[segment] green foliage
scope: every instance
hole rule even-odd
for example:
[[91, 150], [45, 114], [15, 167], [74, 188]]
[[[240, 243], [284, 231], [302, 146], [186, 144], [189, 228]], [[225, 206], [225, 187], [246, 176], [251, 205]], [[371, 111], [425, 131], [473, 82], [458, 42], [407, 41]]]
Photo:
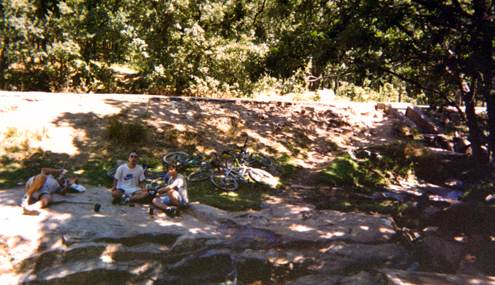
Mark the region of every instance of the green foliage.
[[146, 127], [141, 124], [137, 123], [129, 122], [122, 122], [119, 117], [113, 117], [108, 120], [107, 131], [106, 129], [108, 139], [114, 142], [125, 145], [133, 144], [137, 144], [141, 143], [146, 142], [147, 138], [147, 131]]
[[[413, 143], [393, 143], [391, 144], [387, 144], [369, 147], [369, 150], [380, 155], [382, 157], [376, 161], [368, 158], [364, 158], [369, 167], [373, 167], [375, 169], [384, 173], [390, 173], [394, 176], [398, 177], [407, 178], [414, 173], [414, 169], [418, 163], [428, 155], [423, 151], [421, 146], [416, 147]], [[359, 152], [357, 157], [363, 157], [363, 152]]]
[[211, 206], [226, 210], [235, 211], [239, 211], [251, 209], [259, 209], [261, 203], [265, 198], [268, 188], [252, 183], [247, 184], [242, 183], [238, 189], [234, 192], [224, 192], [216, 187], [208, 180], [200, 182], [191, 182], [187, 183], [189, 196], [194, 198], [194, 200]]
[[26, 182], [29, 177], [39, 174], [42, 168], [46, 167], [51, 168], [63, 168], [63, 161], [60, 157], [49, 152], [34, 149], [30, 149], [28, 156], [24, 159], [17, 158], [16, 153], [11, 152], [7, 155], [0, 156], [0, 188], [11, 188]]
[[[495, 30], [492, 23], [495, 17], [492, 5], [478, 5], [476, 1], [431, 3], [427, 1], [295, 1], [187, 1], [78, 0], [47, 2], [40, 6], [29, 0], [3, 0], [0, 14], [0, 89], [22, 91], [27, 90], [107, 93], [124, 91], [157, 94], [217, 97], [253, 97], [259, 94], [282, 95], [294, 100], [324, 100], [316, 90], [333, 89], [339, 100], [411, 102], [441, 106], [454, 104], [456, 95], [461, 94], [468, 112], [474, 112], [475, 101], [480, 99], [488, 104], [493, 104], [495, 57]], [[140, 80], [132, 81], [127, 90], [120, 87], [110, 66], [116, 63], [131, 66], [139, 72]], [[475, 133], [480, 129], [477, 115], [473, 113], [469, 118], [471, 131]], [[475, 151], [481, 150], [481, 143], [474, 140], [472, 146]], [[495, 129], [488, 129], [485, 133], [495, 133]], [[495, 128], [495, 124], [488, 124], [489, 128]]]
[[108, 179], [106, 176], [106, 172], [117, 165], [115, 163], [111, 163], [107, 161], [101, 160], [90, 160], [81, 167], [81, 169], [76, 169], [74, 171], [81, 170], [88, 183], [92, 185], [97, 185], [109, 188], [113, 186], [113, 181]]
[[319, 178], [324, 182], [332, 186], [342, 187], [359, 191], [369, 192], [381, 188], [383, 185], [390, 184], [392, 180], [397, 178], [408, 179], [414, 176], [417, 165], [426, 163], [429, 156], [408, 143], [397, 143], [371, 147], [369, 150], [358, 150], [356, 154], [357, 160], [353, 158], [347, 153], [341, 153], [319, 174]]
[[341, 82], [336, 90], [336, 97], [344, 101], [361, 102], [397, 102], [416, 103], [416, 98], [407, 96], [402, 84], [398, 82], [394, 84], [386, 83], [382, 86], [378, 86], [378, 88], [371, 87], [372, 83], [370, 80], [365, 80], [362, 86], [347, 82]]
[[370, 191], [374, 188], [379, 186], [385, 183], [385, 179], [378, 173], [370, 170], [367, 164], [367, 160], [360, 163], [354, 160], [347, 154], [342, 154], [335, 158], [319, 175], [320, 180], [331, 185], [364, 191]]

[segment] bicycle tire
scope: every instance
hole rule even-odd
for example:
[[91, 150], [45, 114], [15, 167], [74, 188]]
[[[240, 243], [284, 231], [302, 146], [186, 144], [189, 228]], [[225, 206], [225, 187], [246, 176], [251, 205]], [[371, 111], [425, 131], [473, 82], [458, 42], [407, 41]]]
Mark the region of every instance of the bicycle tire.
[[115, 167], [111, 169], [106, 172], [107, 179], [108, 178], [109, 178], [113, 180], [115, 179], [115, 174], [118, 167]]
[[213, 185], [220, 189], [227, 191], [233, 191], [237, 189], [239, 185], [238, 186], [238, 182], [235, 178], [231, 177], [225, 177], [225, 172], [214, 172], [210, 177], [210, 179]]
[[165, 164], [170, 164], [173, 162], [178, 162], [183, 164], [183, 163], [189, 159], [189, 155], [187, 153], [177, 151], [179, 152], [171, 152], [165, 155], [162, 159]]
[[162, 182], [164, 181], [160, 179], [156, 179], [151, 181], [146, 181], [146, 184], [149, 184], [150, 189], [152, 190], [156, 190], [158, 189], [166, 186], [166, 183]]
[[269, 167], [273, 165], [273, 163], [271, 159], [267, 157], [262, 154], [256, 153], [252, 153], [251, 155], [251, 159], [264, 166]]
[[256, 168], [250, 168], [248, 172], [250, 178], [257, 183], [263, 185], [272, 187], [278, 184], [278, 179], [276, 178], [268, 172], [264, 170]]
[[213, 170], [210, 168], [205, 168], [198, 170], [191, 173], [186, 177], [187, 181], [194, 182], [198, 182], [203, 181], [207, 179], [213, 174]]

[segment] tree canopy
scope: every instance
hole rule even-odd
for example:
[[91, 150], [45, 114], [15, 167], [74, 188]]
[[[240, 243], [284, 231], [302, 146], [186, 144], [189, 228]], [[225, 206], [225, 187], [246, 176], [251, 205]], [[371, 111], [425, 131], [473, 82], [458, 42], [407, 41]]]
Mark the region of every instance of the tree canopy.
[[[276, 84], [283, 92], [291, 92], [297, 88], [315, 90], [326, 87], [334, 88], [342, 82], [378, 89], [388, 83], [403, 87], [411, 98], [423, 93], [431, 106], [451, 105], [460, 108], [459, 97], [465, 106], [465, 117], [470, 130], [470, 140], [476, 155], [482, 156], [482, 146], [487, 140], [491, 152], [495, 154], [495, 53], [495, 1], [483, 0], [464, 1], [392, 0], [353, 0], [331, 1], [307, 0], [209, 0], [205, 1], [175, 0], [160, 1], [150, 0], [2, 0], [0, 8], [0, 88], [4, 90], [24, 90], [90, 92], [123, 92], [204, 96], [227, 93], [234, 97], [248, 96]], [[127, 90], [121, 90], [110, 67], [113, 63], [129, 66], [140, 72], [141, 80]], [[486, 134], [480, 129], [474, 108], [479, 100], [486, 103], [488, 111], [488, 130]]]

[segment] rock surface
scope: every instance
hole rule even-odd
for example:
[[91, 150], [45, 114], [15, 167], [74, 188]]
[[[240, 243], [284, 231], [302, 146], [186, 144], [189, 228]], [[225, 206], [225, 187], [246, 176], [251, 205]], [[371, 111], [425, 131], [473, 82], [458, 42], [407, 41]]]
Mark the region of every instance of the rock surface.
[[[173, 219], [158, 210], [149, 215], [149, 205], [137, 204], [133, 207], [112, 204], [109, 191], [103, 188], [88, 186], [86, 192], [54, 196], [54, 203], [36, 216], [24, 215], [19, 204], [24, 189], [0, 190], [0, 226], [2, 230], [0, 234], [0, 284], [154, 284], [185, 284], [226, 283], [251, 284], [257, 282], [299, 284], [405, 284], [425, 284], [426, 280], [432, 284], [465, 284], [468, 279], [465, 274], [474, 274], [468, 278], [484, 284], [494, 284], [494, 280], [480, 274], [472, 264], [460, 265], [461, 276], [416, 272], [414, 251], [395, 242], [397, 229], [389, 216], [357, 214], [315, 209], [313, 205], [290, 205], [274, 197], [263, 204], [262, 210], [231, 213], [195, 202]], [[423, 248], [428, 250], [432, 265], [445, 262], [455, 271], [463, 249], [461, 244], [430, 235], [423, 238]], [[98, 213], [93, 210], [96, 203], [102, 205]], [[494, 247], [482, 246], [487, 250]]]
[[[54, 195], [54, 203], [38, 216], [24, 215], [19, 205], [23, 189], [0, 190], [0, 210], [2, 214], [0, 239], [2, 247], [2, 284], [54, 283], [87, 282], [145, 283], [150, 280], [185, 283], [223, 282], [237, 280], [244, 283], [272, 280], [277, 282], [307, 275], [313, 278], [324, 278], [328, 274], [344, 277], [350, 273], [371, 268], [406, 268], [411, 255], [400, 245], [388, 243], [395, 231], [390, 217], [359, 214], [348, 214], [326, 210], [316, 210], [310, 205], [289, 205], [273, 199], [265, 203], [262, 210], [258, 212], [231, 213], [198, 203], [193, 203], [177, 217], [171, 219], [159, 210], [149, 216], [149, 205], [138, 204], [134, 207], [111, 204], [110, 194], [107, 189], [87, 186], [87, 191], [82, 193], [69, 193], [64, 196]], [[98, 213], [93, 210], [96, 203], [102, 204]]]

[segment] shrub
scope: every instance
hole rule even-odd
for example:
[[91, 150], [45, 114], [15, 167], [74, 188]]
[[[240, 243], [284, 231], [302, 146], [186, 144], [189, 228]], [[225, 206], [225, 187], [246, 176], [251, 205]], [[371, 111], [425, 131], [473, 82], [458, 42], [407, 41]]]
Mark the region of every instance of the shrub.
[[107, 134], [107, 138], [115, 142], [123, 144], [136, 144], [146, 142], [147, 138], [147, 134], [146, 127], [140, 124], [136, 123], [129, 122], [125, 123], [120, 121], [119, 118], [112, 118], [108, 120]]

